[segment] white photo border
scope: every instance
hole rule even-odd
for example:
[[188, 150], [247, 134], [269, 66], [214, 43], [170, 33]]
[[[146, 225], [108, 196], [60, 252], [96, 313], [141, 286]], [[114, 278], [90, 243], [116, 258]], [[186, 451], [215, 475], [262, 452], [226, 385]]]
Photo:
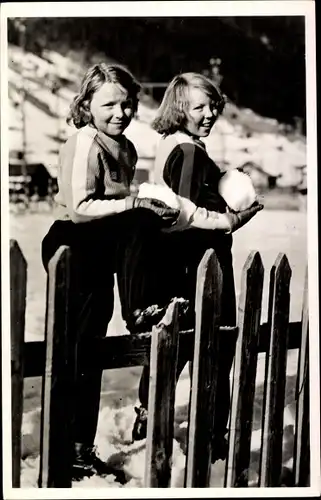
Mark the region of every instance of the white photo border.
[[306, 31], [306, 76], [308, 195], [307, 209], [308, 217], [308, 252], [310, 347], [310, 425], [311, 447], [311, 486], [306, 488], [225, 488], [188, 489], [178, 488], [167, 490], [137, 488], [59, 489], [59, 498], [75, 498], [79, 499], [100, 498], [159, 498], [164, 496], [169, 498], [206, 497], [282, 497], [320, 496], [320, 418], [319, 322], [318, 267], [318, 190], [317, 167], [316, 84], [316, 57], [315, 6], [312, 0], [298, 1], [287, 0], [283, 1], [227, 1], [192, 1], [180, 2], [176, 1], [132, 2], [18, 2], [2, 3], [1, 8], [1, 192], [1, 215], [2, 229], [1, 248], [2, 274], [2, 399], [3, 477], [4, 499], [41, 499], [58, 498], [57, 489], [11, 488], [11, 431], [10, 348], [9, 255], [9, 220], [8, 171], [7, 166], [9, 157], [7, 135], [8, 128], [7, 41], [7, 19], [11, 17], [135, 17], [142, 11], [145, 17], [218, 16], [304, 16]]

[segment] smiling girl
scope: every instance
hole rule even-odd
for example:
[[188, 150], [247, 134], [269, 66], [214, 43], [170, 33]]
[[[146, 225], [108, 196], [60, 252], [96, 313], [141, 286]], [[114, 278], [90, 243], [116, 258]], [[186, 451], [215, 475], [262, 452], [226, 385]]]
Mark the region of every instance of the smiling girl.
[[[223, 273], [223, 285], [221, 309], [221, 325], [232, 326], [236, 325], [236, 307], [231, 247], [232, 243], [232, 233], [246, 223], [263, 207], [257, 203], [247, 209], [237, 213], [229, 211], [226, 202], [219, 194], [219, 182], [223, 175], [217, 165], [211, 160], [201, 139], [208, 136], [213, 126], [223, 110], [225, 102], [221, 93], [209, 79], [198, 73], [184, 73], [173, 78], [167, 88], [152, 127], [162, 135], [156, 156], [155, 167], [155, 182], [165, 184], [178, 195], [193, 202], [195, 208], [186, 226], [180, 229], [180, 216], [168, 237], [168, 243], [172, 256], [176, 255], [177, 267], [181, 266], [185, 272], [185, 277], [181, 284], [182, 288], [182, 296], [189, 300], [190, 306], [189, 313], [184, 319], [186, 329], [194, 329], [194, 309], [197, 268], [207, 248], [214, 248]], [[227, 444], [225, 436], [230, 404], [229, 375], [234, 355], [236, 337], [231, 334], [221, 337], [219, 374], [217, 390], [217, 405], [214, 422], [214, 435], [210, 437], [212, 444], [212, 462], [226, 458]], [[148, 367], [145, 366], [140, 386], [141, 414], [145, 416], [148, 402]], [[188, 359], [182, 355], [178, 361], [177, 376], [178, 378]]]
[[84, 346], [77, 354], [78, 360], [75, 393], [75, 417], [72, 430], [74, 443], [73, 472], [74, 480], [95, 474], [116, 474], [120, 481], [125, 481], [120, 472], [99, 459], [95, 452], [94, 445], [98, 417], [102, 369], [98, 367], [94, 370], [86, 369], [86, 344], [96, 337], [104, 337], [113, 312], [114, 302], [114, 272], [117, 277], [123, 317], [130, 332], [137, 332], [134, 312], [156, 303], [162, 305], [168, 303], [168, 297], [162, 297], [159, 292], [159, 282], [171, 268], [155, 269], [154, 261], [160, 229], [173, 223], [179, 212], [170, 208], [164, 203], [148, 198], [138, 199], [131, 195], [130, 186], [134, 175], [137, 158], [135, 147], [124, 134], [137, 109], [140, 86], [128, 70], [120, 66], [101, 63], [90, 68], [83, 79], [79, 93], [72, 102], [68, 121], [73, 123], [77, 130], [62, 147], [58, 172], [58, 193], [56, 198], [61, 214], [51, 227], [42, 244], [42, 255], [44, 267], [48, 271], [48, 263], [61, 245], [68, 245], [71, 250], [71, 276], [72, 286], [71, 309], [74, 313], [73, 322], [77, 344]]

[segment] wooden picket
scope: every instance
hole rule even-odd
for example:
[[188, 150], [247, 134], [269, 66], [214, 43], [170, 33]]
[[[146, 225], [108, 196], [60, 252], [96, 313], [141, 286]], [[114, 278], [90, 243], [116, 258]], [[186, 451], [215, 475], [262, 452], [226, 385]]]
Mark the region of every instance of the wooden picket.
[[255, 388], [255, 382], [257, 362], [257, 352], [260, 323], [264, 270], [259, 252], [252, 252], [245, 263], [242, 274], [241, 293], [238, 310], [238, 322], [239, 330], [234, 363], [233, 384], [231, 402], [229, 437], [229, 448], [225, 480], [225, 487], [235, 487], [248, 486], [248, 472], [250, 461], [250, 451], [252, 428], [252, 418]]
[[[150, 362], [150, 380], [146, 456], [145, 487], [168, 488], [171, 484], [171, 476], [177, 356], [180, 343], [191, 346], [190, 355], [193, 365], [184, 487], [209, 487], [211, 460], [211, 441], [215, 412], [219, 349], [222, 335], [238, 336], [233, 370], [228, 459], [225, 470], [225, 487], [248, 486], [248, 478], [257, 356], [258, 352], [266, 352], [266, 369], [263, 399], [262, 440], [258, 486], [279, 486], [282, 466], [282, 441], [287, 349], [299, 349], [299, 358], [296, 394], [297, 406], [294, 450], [293, 483], [297, 486], [307, 486], [309, 482], [310, 461], [309, 426], [308, 283], [306, 279], [301, 322], [289, 323], [289, 292], [291, 271], [286, 255], [280, 254], [271, 270], [268, 315], [268, 322], [260, 325], [263, 279], [264, 270], [259, 252], [251, 252], [243, 268], [241, 294], [239, 304], [238, 325], [231, 327], [219, 326], [222, 273], [214, 251], [208, 249], [199, 265], [197, 282], [195, 331], [179, 332], [178, 301], [172, 302], [162, 323], [153, 329], [152, 334], [114, 336], [94, 340], [88, 348], [88, 367], [107, 369], [142, 365]], [[71, 487], [71, 466], [74, 382], [76, 375], [76, 354], [79, 348], [73, 327], [73, 285], [70, 270], [70, 250], [66, 247], [60, 248], [50, 263], [48, 279], [45, 342], [24, 342], [24, 327], [26, 292], [26, 262], [17, 243], [12, 240], [10, 244], [12, 411], [12, 485], [18, 488], [20, 484], [21, 428], [23, 404], [23, 377], [43, 376], [41, 439], [39, 485], [43, 488]]]
[[13, 487], [20, 487], [20, 467], [21, 445], [21, 430], [23, 410], [23, 383], [24, 377], [23, 356], [25, 321], [27, 274], [27, 264], [19, 246], [15, 240], [10, 240], [10, 312], [11, 334], [11, 380], [12, 402], [12, 481]]
[[270, 336], [270, 348], [266, 360], [266, 375], [265, 380], [266, 384], [264, 398], [267, 406], [263, 408], [262, 429], [262, 444], [259, 477], [259, 487], [280, 486], [282, 459], [283, 421], [285, 389], [289, 317], [290, 295], [289, 290], [290, 286], [291, 270], [286, 256], [280, 252], [270, 274], [270, 287], [268, 321], [271, 327]]
[[310, 440], [309, 425], [309, 343], [308, 332], [309, 326], [308, 303], [308, 273], [306, 273], [302, 313], [302, 330], [301, 345], [299, 350], [298, 371], [296, 389], [296, 400], [297, 404], [296, 411], [296, 428], [294, 444], [294, 461], [293, 465], [294, 481], [294, 486], [306, 486], [309, 482], [310, 460], [310, 451], [309, 444]]
[[211, 437], [213, 433], [213, 428], [215, 413], [215, 400], [218, 372], [219, 338], [220, 299], [222, 291], [222, 272], [214, 250], [207, 250], [198, 268], [195, 310], [196, 315], [192, 382], [192, 389], [189, 417], [188, 440], [185, 475], [185, 487], [208, 487], [210, 479], [211, 455]]
[[150, 356], [150, 375], [148, 409], [148, 417], [146, 453], [145, 487], [151, 487], [166, 488], [170, 487], [173, 440], [174, 408], [179, 331], [178, 326], [178, 303], [174, 301], [170, 305], [160, 325], [153, 327]]
[[45, 372], [43, 378], [40, 458], [39, 487], [71, 487], [72, 441], [71, 442], [73, 382], [75, 375], [75, 341], [71, 324], [70, 297], [70, 249], [66, 247], [60, 247], [49, 263], [47, 294], [47, 311], [45, 337], [46, 351]]

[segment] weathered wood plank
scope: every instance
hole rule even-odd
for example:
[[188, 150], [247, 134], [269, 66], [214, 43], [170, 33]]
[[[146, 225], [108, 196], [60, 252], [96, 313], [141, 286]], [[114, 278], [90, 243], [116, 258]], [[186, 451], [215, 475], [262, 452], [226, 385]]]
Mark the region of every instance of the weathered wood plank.
[[[112, 336], [97, 340], [90, 345], [91, 355], [88, 351], [88, 358], [92, 359], [96, 366], [99, 364], [105, 369], [110, 369], [137, 366], [141, 366], [146, 362], [150, 348], [150, 334], [146, 335], [124, 335], [120, 334], [119, 336]], [[43, 341], [24, 342], [24, 377], [29, 377], [40, 376], [44, 373], [45, 351], [45, 345]], [[289, 340], [288, 349], [294, 349], [299, 348], [301, 339], [301, 322], [293, 322], [289, 324]], [[258, 352], [264, 352], [268, 351], [269, 347], [268, 323], [263, 323], [260, 327], [260, 335], [258, 348]], [[187, 343], [193, 342], [194, 331], [184, 331], [179, 334], [183, 341]], [[228, 330], [224, 327], [220, 327], [220, 334], [223, 334]], [[228, 332], [234, 335], [237, 332], [229, 327]], [[191, 360], [193, 351], [191, 350]]]
[[26, 298], [27, 276], [27, 263], [16, 240], [11, 239], [10, 242], [10, 312], [11, 334], [11, 380], [12, 402], [11, 410], [12, 412], [12, 487], [20, 487], [21, 438], [21, 431], [23, 408], [23, 386], [24, 366], [23, 352], [24, 340], [25, 318]]
[[69, 298], [71, 293], [70, 266], [70, 249], [66, 247], [60, 247], [49, 263], [47, 298], [46, 339], [46, 354], [45, 371], [43, 381], [41, 430], [39, 487], [71, 487], [71, 457], [72, 449], [71, 436], [73, 385], [75, 373], [75, 347], [71, 325], [70, 302]]
[[238, 310], [238, 321], [239, 331], [234, 362], [233, 385], [231, 403], [229, 438], [229, 448], [225, 479], [225, 487], [248, 487], [248, 472], [250, 460], [250, 448], [251, 440], [256, 371], [257, 367], [257, 349], [260, 324], [264, 271], [260, 254], [256, 252], [251, 252], [243, 268], [241, 287], [241, 293]]
[[[301, 342], [301, 334], [302, 326], [301, 321], [297, 322], [293, 322], [289, 323], [288, 349], [299, 349]], [[270, 344], [270, 331], [271, 325], [270, 326], [268, 322], [261, 324], [260, 329], [259, 339], [258, 352], [269, 352]]]
[[160, 326], [153, 327], [150, 356], [150, 374], [148, 408], [147, 440], [146, 445], [146, 456], [145, 487], [156, 488], [170, 488], [172, 459], [173, 437], [174, 413], [177, 360], [178, 354], [178, 303], [174, 301], [170, 304]]
[[205, 254], [198, 268], [195, 311], [196, 315], [191, 399], [189, 417], [188, 442], [185, 475], [185, 487], [209, 487], [211, 462], [211, 441], [215, 412], [215, 402], [218, 372], [219, 340], [219, 326], [222, 286], [222, 272], [214, 250], [208, 249]]
[[309, 327], [308, 288], [308, 273], [306, 269], [305, 285], [302, 312], [302, 338], [299, 353], [296, 393], [297, 408], [296, 409], [296, 428], [294, 446], [294, 462], [293, 466], [294, 476], [294, 485], [304, 487], [309, 486], [310, 468], [310, 435], [309, 426], [310, 422], [309, 411], [309, 337], [308, 333]]
[[270, 274], [270, 286], [268, 322], [271, 326], [270, 348], [266, 360], [266, 371], [265, 404], [263, 408], [262, 429], [262, 440], [259, 479], [259, 487], [265, 487], [280, 486], [280, 479], [282, 464], [283, 419], [285, 390], [289, 315], [291, 270], [287, 257], [280, 252]]

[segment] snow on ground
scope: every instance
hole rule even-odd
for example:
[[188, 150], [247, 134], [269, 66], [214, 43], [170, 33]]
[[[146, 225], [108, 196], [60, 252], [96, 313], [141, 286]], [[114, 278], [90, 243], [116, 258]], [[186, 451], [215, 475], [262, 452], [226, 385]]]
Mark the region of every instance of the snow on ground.
[[[241, 230], [235, 233], [233, 245], [235, 280], [238, 298], [240, 293], [241, 271], [247, 257], [252, 249], [260, 251], [265, 269], [264, 294], [262, 313], [262, 321], [266, 320], [268, 288], [268, 273], [279, 251], [287, 254], [292, 269], [290, 321], [300, 321], [301, 313], [306, 254], [306, 214], [292, 211], [264, 211]], [[133, 407], [137, 402], [137, 390], [141, 368], [137, 367], [131, 369], [109, 370], [104, 371], [101, 398], [101, 408], [97, 436], [98, 451], [106, 458], [124, 462], [124, 467], [130, 480], [127, 486], [143, 485], [145, 443], [128, 445], [135, 415]], [[41, 266], [40, 251], [40, 242], [54, 217], [54, 213], [37, 213], [11, 217], [10, 232], [19, 242], [28, 263], [28, 274], [26, 340], [41, 340], [43, 335], [45, 296], [45, 274]], [[39, 440], [40, 424], [39, 405], [40, 398], [35, 379], [25, 379], [25, 410], [23, 423], [22, 487], [36, 486], [39, 463]], [[176, 400], [173, 481], [174, 486], [182, 485], [184, 468], [189, 389], [189, 377], [187, 367], [182, 374], [177, 387]], [[295, 407], [294, 396], [297, 362], [297, 351], [293, 350], [289, 352], [287, 363], [286, 406], [284, 417], [284, 464], [291, 465], [292, 457]], [[260, 353], [258, 364], [254, 410], [251, 462], [251, 484], [255, 485], [258, 463], [258, 451], [261, 435], [262, 395], [265, 357]], [[114, 315], [108, 329], [108, 335], [127, 333], [120, 312], [120, 306], [116, 287]], [[104, 479], [96, 477], [73, 485], [77, 487], [123, 487], [111, 476]], [[212, 468], [211, 486], [221, 486], [225, 464], [219, 460]], [[31, 230], [34, 238], [29, 238]]]
[[[124, 470], [127, 480], [124, 486], [117, 482], [115, 476], [87, 478], [79, 482], [73, 482], [73, 487], [85, 488], [128, 487], [144, 487], [144, 481], [146, 446], [146, 440], [131, 443], [131, 433], [135, 417], [133, 406], [139, 402], [134, 400], [133, 404], [116, 407], [114, 404], [101, 407], [95, 444], [100, 457], [108, 463]], [[176, 389], [172, 476], [171, 487], [183, 487], [186, 456], [187, 422], [190, 385], [188, 366], [182, 373]], [[39, 468], [39, 441], [40, 409], [24, 413], [22, 429], [22, 459], [21, 488], [37, 487]], [[255, 400], [255, 408], [252, 439], [251, 443], [250, 486], [256, 486], [258, 467], [259, 451], [261, 444], [261, 427], [257, 428], [260, 424], [261, 414], [258, 410], [262, 404], [260, 393], [263, 381], [263, 376], [259, 375], [256, 382], [257, 392]], [[285, 466], [290, 467], [292, 458], [294, 427], [294, 410], [292, 403], [285, 408], [284, 415], [284, 427], [283, 460]], [[212, 466], [210, 487], [223, 487], [225, 462], [219, 461]], [[295, 377], [297, 365], [297, 352], [293, 350], [288, 360], [287, 373], [288, 377]], [[262, 354], [259, 358], [259, 365], [258, 374], [263, 374], [265, 358]], [[286, 393], [292, 392], [293, 388], [289, 388]]]

